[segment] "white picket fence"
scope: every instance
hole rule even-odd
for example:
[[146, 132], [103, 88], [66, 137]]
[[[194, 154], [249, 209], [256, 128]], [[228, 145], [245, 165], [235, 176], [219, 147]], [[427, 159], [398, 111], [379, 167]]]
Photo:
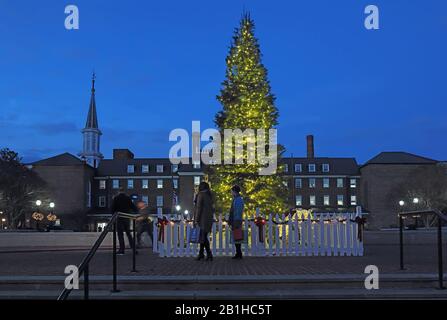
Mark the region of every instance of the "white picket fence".
[[[262, 231], [264, 242], [259, 241], [259, 228], [253, 220], [245, 219], [243, 223], [243, 227], [248, 238], [242, 245], [243, 253], [247, 256], [363, 256], [363, 243], [358, 237], [358, 230], [359, 226], [354, 220], [356, 213], [313, 213], [314, 218], [301, 219], [295, 214], [291, 218], [277, 215], [272, 219], [267, 219]], [[198, 245], [189, 242], [190, 229], [194, 226], [191, 221], [182, 219], [175, 221], [171, 221], [165, 226], [163, 241], [158, 241], [159, 228], [155, 222], [153, 236], [154, 242], [153, 251], [161, 257], [189, 257], [198, 255]], [[214, 256], [226, 256], [233, 255], [235, 250], [231, 240], [231, 228], [221, 215], [213, 225], [210, 235], [210, 245]]]

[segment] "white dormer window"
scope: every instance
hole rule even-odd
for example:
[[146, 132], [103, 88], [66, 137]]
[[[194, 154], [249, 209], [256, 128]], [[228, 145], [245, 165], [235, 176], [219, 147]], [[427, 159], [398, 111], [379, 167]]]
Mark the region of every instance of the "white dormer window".
[[294, 168], [295, 170], [295, 172], [302, 172], [302, 165], [300, 164], [295, 164]]
[[148, 173], [149, 171], [149, 165], [145, 164], [143, 164], [142, 167], [142, 173]]
[[134, 173], [135, 171], [135, 166], [133, 165], [128, 165], [127, 168], [127, 173]]
[[322, 171], [326, 173], [329, 172], [329, 167], [330, 169], [329, 164], [323, 164], [322, 167]]
[[163, 173], [164, 171], [164, 166], [162, 165], [157, 165], [156, 168], [156, 172], [159, 173]]
[[309, 164], [308, 167], [308, 171], [311, 172], [316, 172], [316, 165], [314, 164]]
[[201, 166], [200, 162], [197, 162], [193, 163], [193, 168], [196, 169], [200, 169], [201, 167]]

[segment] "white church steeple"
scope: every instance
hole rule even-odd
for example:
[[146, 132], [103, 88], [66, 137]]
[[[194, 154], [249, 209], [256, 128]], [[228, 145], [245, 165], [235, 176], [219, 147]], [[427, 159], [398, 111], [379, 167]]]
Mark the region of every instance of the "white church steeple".
[[91, 96], [89, 110], [86, 123], [85, 128], [81, 131], [83, 135], [83, 149], [79, 156], [94, 168], [98, 167], [99, 163], [103, 156], [100, 152], [100, 137], [102, 134], [98, 127], [98, 123], [96, 110], [95, 91], [95, 80], [96, 78], [95, 73], [93, 73], [92, 82]]

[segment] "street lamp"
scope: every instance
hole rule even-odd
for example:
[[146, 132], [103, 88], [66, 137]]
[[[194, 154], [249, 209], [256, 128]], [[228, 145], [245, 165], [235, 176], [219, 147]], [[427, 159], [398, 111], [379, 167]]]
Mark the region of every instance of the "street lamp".
[[2, 224], [1, 222], [1, 229], [3, 230], [4, 229], [4, 225], [6, 221], [5, 217], [4, 219], [3, 217], [1, 220]]
[[49, 207], [53, 209], [55, 207], [55, 203], [54, 202], [50, 202]]
[[418, 198], [414, 198], [413, 201], [414, 204], [418, 204], [419, 203], [419, 199]]
[[180, 205], [176, 205], [176, 207], [175, 207], [177, 211], [180, 211], [181, 210], [181, 206]]
[[38, 206], [41, 206], [42, 202], [41, 200], [38, 200], [34, 203]]
[[399, 201], [399, 206], [402, 207], [405, 205], [405, 202], [402, 200]]

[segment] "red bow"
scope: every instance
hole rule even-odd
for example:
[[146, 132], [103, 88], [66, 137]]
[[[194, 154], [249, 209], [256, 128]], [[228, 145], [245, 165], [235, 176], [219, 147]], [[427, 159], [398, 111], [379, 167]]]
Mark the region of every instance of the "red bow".
[[364, 225], [366, 222], [366, 218], [365, 218], [358, 216], [357, 216], [354, 221], [355, 222], [358, 224], [358, 230], [357, 237], [360, 242], [364, 241], [363, 240], [363, 233]]
[[169, 222], [166, 217], [162, 217], [164, 218], [158, 218], [158, 224], [157, 222], [158, 230], [158, 241], [160, 241], [164, 242], [164, 239], [165, 227]]
[[264, 235], [263, 228], [266, 223], [266, 220], [264, 218], [260, 217], [256, 217], [254, 220], [255, 225], [258, 227], [259, 240], [262, 244], [264, 241]]

